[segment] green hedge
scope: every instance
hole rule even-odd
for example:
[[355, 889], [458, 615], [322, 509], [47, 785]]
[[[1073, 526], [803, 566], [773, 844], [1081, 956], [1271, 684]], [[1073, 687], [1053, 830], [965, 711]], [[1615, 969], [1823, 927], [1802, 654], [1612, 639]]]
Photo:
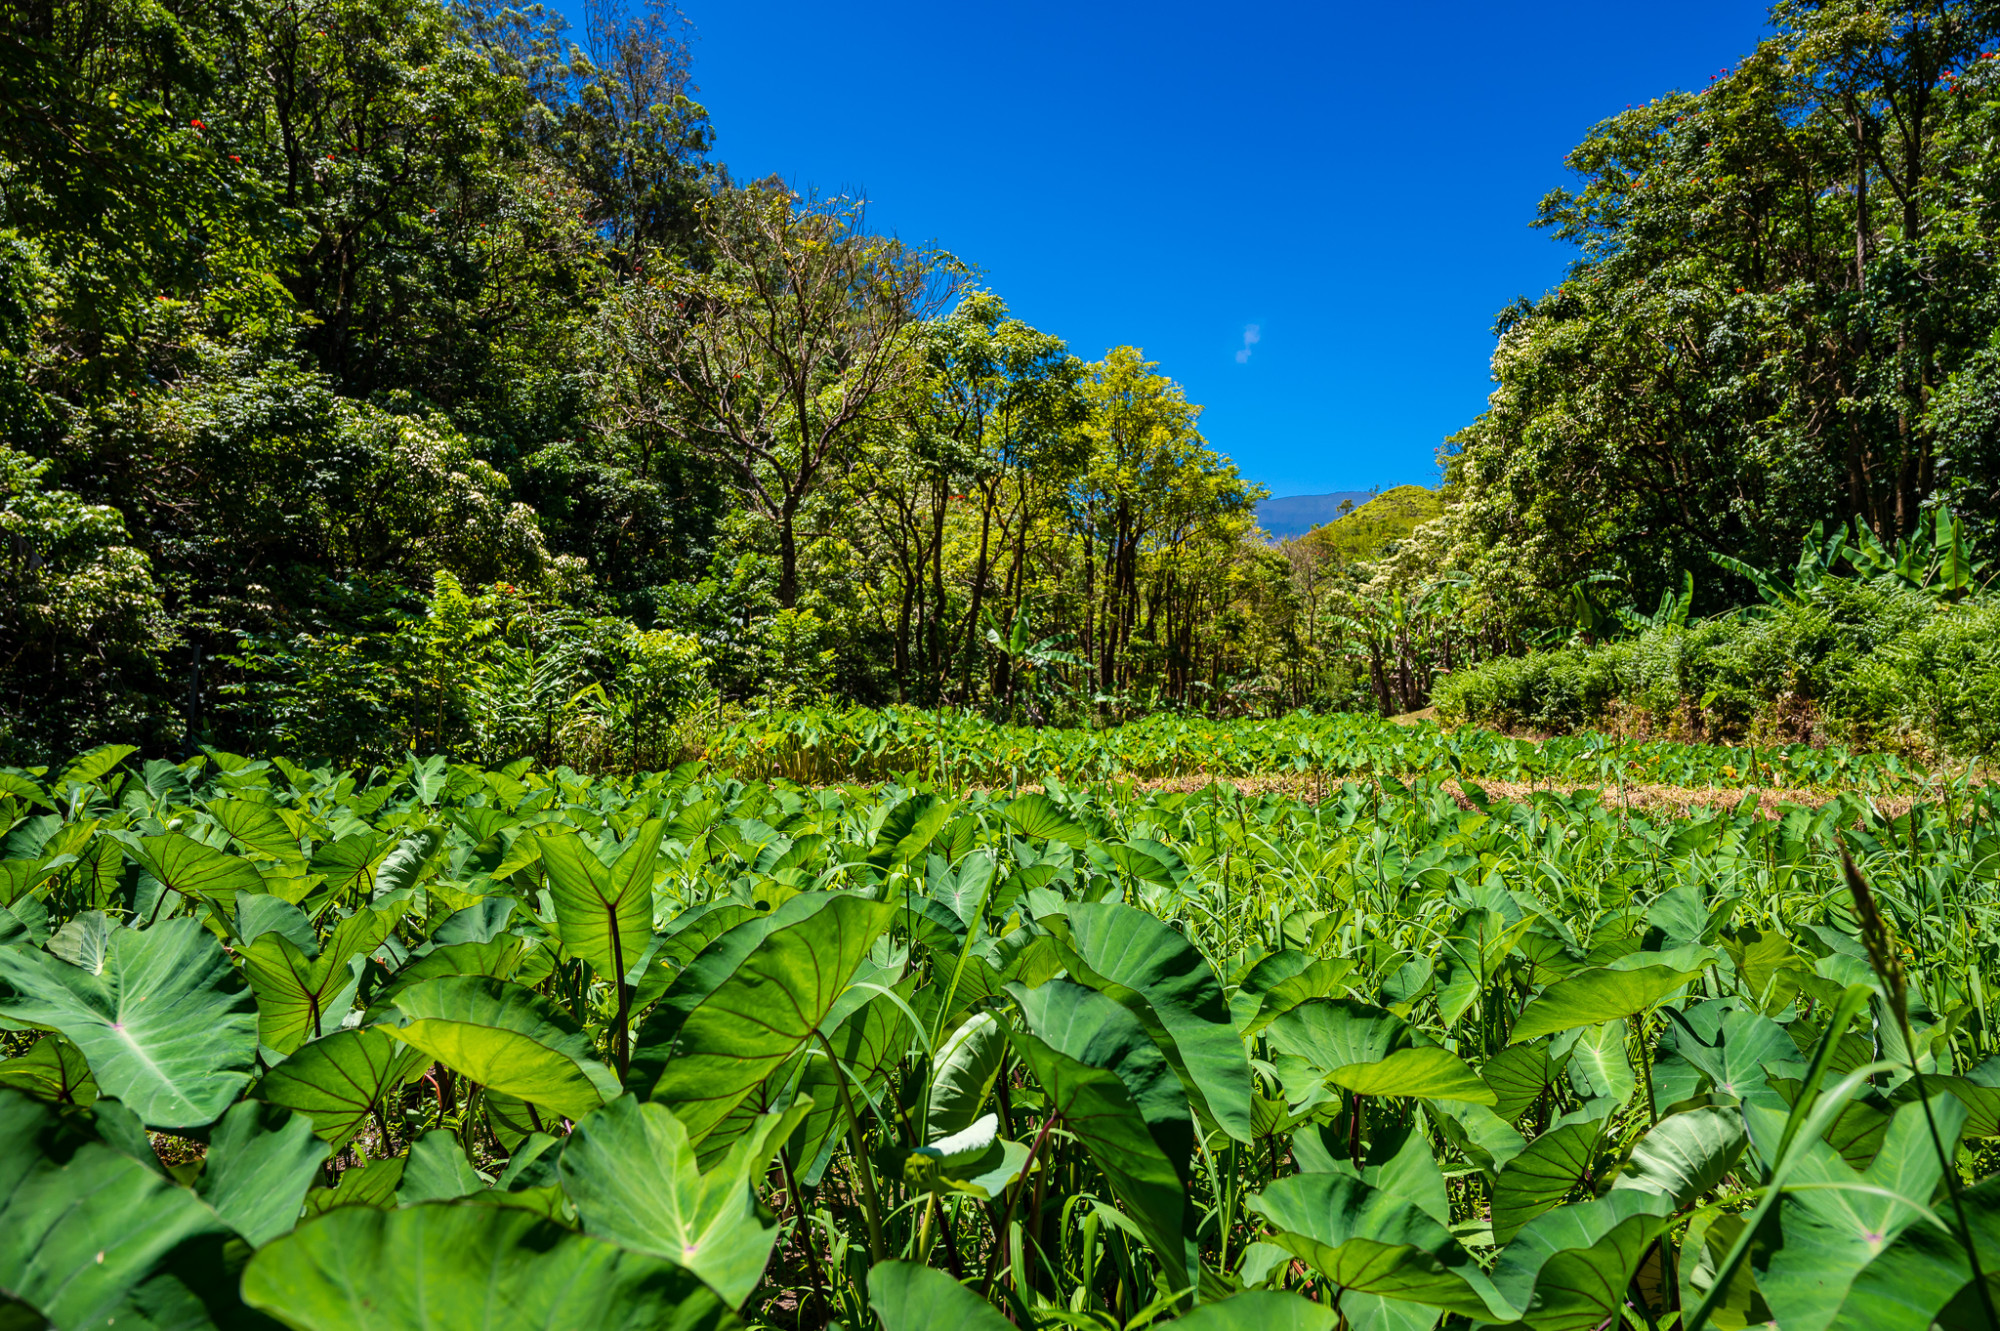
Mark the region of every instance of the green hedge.
[[1445, 720], [1557, 733], [1609, 722], [1661, 734], [1703, 738], [1807, 736], [1928, 751], [1954, 757], [1988, 756], [2000, 748], [2000, 599], [1982, 598], [1951, 604], [1888, 581], [1828, 580], [1793, 604], [1680, 626], [1647, 629], [1630, 638], [1503, 659], [1439, 680], [1432, 699]]

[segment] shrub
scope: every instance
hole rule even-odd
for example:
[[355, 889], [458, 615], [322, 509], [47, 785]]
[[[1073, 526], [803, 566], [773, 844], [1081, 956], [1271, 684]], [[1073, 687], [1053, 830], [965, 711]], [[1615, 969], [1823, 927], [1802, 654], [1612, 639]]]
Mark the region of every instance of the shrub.
[[1446, 720], [1562, 732], [1617, 718], [1651, 732], [1713, 738], [1760, 735], [1892, 743], [1954, 756], [1981, 756], [2000, 750], [2000, 601], [1981, 600], [1952, 604], [1887, 579], [1828, 579], [1793, 603], [1687, 625], [1650, 627], [1632, 638], [1592, 647], [1576, 646], [1491, 662], [1439, 682], [1433, 700]]

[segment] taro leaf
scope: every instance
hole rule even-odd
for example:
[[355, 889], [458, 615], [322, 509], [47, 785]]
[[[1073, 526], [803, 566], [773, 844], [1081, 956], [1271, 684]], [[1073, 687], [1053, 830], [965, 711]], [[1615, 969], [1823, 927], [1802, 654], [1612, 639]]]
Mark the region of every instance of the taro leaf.
[[1744, 1148], [1747, 1141], [1740, 1112], [1719, 1107], [1703, 1107], [1671, 1115], [1653, 1125], [1634, 1147], [1631, 1156], [1612, 1185], [1614, 1189], [1635, 1188], [1657, 1192], [1672, 1199], [1674, 1209], [1683, 1209], [1720, 1183]]
[[0, 948], [0, 1017], [60, 1031], [81, 1049], [104, 1094], [118, 1097], [151, 1127], [200, 1127], [216, 1119], [249, 1081], [256, 1050], [256, 1020], [251, 998], [215, 939], [193, 918], [176, 918], [144, 930], [118, 929], [113, 935], [102, 974], [94, 974], [17, 944]]
[[1013, 984], [1008, 988], [1022, 1008], [1029, 1030], [1009, 1032], [1012, 1043], [1042, 1089], [1049, 1112], [1081, 1142], [1158, 1257], [1170, 1290], [1191, 1289], [1199, 1271], [1194, 1243], [1183, 1235], [1188, 1200], [1181, 1169], [1190, 1167], [1194, 1151], [1192, 1123], [1180, 1082], [1156, 1046], [1130, 1012], [1097, 992], [1069, 981], [1053, 980], [1032, 990]]
[[[195, 1235], [226, 1233], [222, 1220], [190, 1191], [173, 1185], [163, 1174], [63, 1123], [51, 1109], [12, 1091], [0, 1090], [0, 1292], [38, 1312], [22, 1326], [73, 1328], [99, 1322], [181, 1242]], [[0, 1304], [0, 1321], [9, 1315]]]
[[1535, 1037], [1632, 1016], [1645, 1011], [1698, 977], [1701, 971], [1682, 971], [1666, 965], [1650, 965], [1629, 969], [1602, 967], [1581, 971], [1549, 986], [1523, 1011], [1510, 1036], [1510, 1043], [1520, 1043]]
[[411, 961], [396, 973], [392, 982], [375, 996], [376, 1006], [391, 1000], [396, 993], [425, 980], [453, 975], [482, 975], [503, 980], [516, 978], [524, 960], [526, 941], [517, 935], [505, 934], [484, 942], [463, 942], [440, 947]]
[[299, 840], [273, 807], [241, 799], [211, 801], [206, 809], [226, 831], [248, 851], [284, 863], [302, 864], [304, 859]]
[[927, 875], [926, 894], [930, 902], [944, 907], [965, 931], [976, 929], [984, 910], [988, 893], [997, 872], [997, 860], [991, 850], [977, 850], [962, 858], [954, 869], [946, 865], [941, 857], [932, 856]]
[[1015, 798], [1001, 811], [1007, 822], [1024, 837], [1059, 842], [1080, 850], [1088, 839], [1084, 828], [1072, 820], [1044, 794], [1030, 793]]
[[111, 941], [115, 930], [119, 927], [103, 911], [89, 911], [77, 915], [59, 928], [48, 940], [46, 947], [51, 954], [94, 975], [102, 974], [109, 959]]
[[686, 1130], [667, 1108], [624, 1096], [580, 1120], [563, 1147], [557, 1170], [564, 1190], [575, 1203], [585, 1232], [632, 1249], [665, 1257], [695, 1272], [732, 1307], [745, 1303], [760, 1280], [778, 1232], [776, 1224], [759, 1203], [756, 1188], [778, 1147], [804, 1117], [808, 1103], [783, 1114], [759, 1115], [753, 1127], [736, 1138], [726, 1158], [704, 1174]]
[[309, 1119], [247, 1099], [233, 1106], [213, 1128], [197, 1192], [253, 1249], [290, 1230], [298, 1219], [303, 1201], [328, 1155], [327, 1144], [316, 1137]]
[[587, 1327], [610, 1331], [705, 1331], [734, 1323], [722, 1302], [690, 1272], [662, 1259], [580, 1235], [525, 1210], [463, 1202], [439, 1202], [386, 1211], [362, 1207], [342, 1207], [311, 1220], [257, 1252], [242, 1275], [242, 1298], [299, 1331], [542, 1331]]
[[927, 1092], [927, 1107], [924, 1122], [925, 1141], [932, 1142], [966, 1128], [978, 1117], [1000, 1071], [1007, 1045], [1005, 1032], [991, 1013], [982, 1012], [969, 1018], [943, 1044], [936, 1055]]
[[1481, 1077], [1495, 1093], [1494, 1111], [1499, 1118], [1510, 1123], [1520, 1118], [1545, 1091], [1559, 1071], [1559, 1065], [1546, 1044], [1515, 1044], [1501, 1051], [1485, 1063], [1480, 1070]]
[[1497, 1099], [1495, 1093], [1464, 1063], [1446, 1049], [1434, 1047], [1401, 1049], [1376, 1062], [1351, 1064], [1328, 1071], [1326, 1081], [1362, 1095], [1414, 1097], [1492, 1105]]
[[340, 921], [322, 953], [311, 959], [290, 939], [276, 932], [262, 935], [242, 951], [244, 973], [257, 997], [260, 1038], [269, 1047], [287, 1055], [342, 1023], [359, 982], [351, 962], [372, 953], [392, 931], [402, 911], [363, 909]]
[[[1217, 1302], [1205, 1304], [1171, 1323], [1176, 1331], [1332, 1331], [1343, 1312], [1351, 1312], [1352, 1300], [1344, 1300], [1342, 1309], [1338, 1310], [1291, 1293], [1267, 1290], [1247, 1290]], [[1360, 1321], [1350, 1316], [1350, 1322], [1358, 1328]]]
[[1719, 1095], [1738, 1101], [1752, 1100], [1776, 1108], [1784, 1103], [1767, 1085], [1768, 1070], [1772, 1064], [1796, 1059], [1796, 1047], [1783, 1027], [1752, 1009], [1712, 1002], [1695, 1005], [1685, 1012], [1669, 1010], [1668, 1015], [1674, 1026], [1674, 1050], [1708, 1077]]
[[59, 791], [72, 783], [87, 785], [99, 782], [137, 749], [131, 745], [105, 744], [75, 758], [62, 771], [53, 784], [53, 788]]
[[373, 1160], [341, 1172], [334, 1188], [316, 1187], [307, 1194], [305, 1211], [308, 1218], [339, 1207], [363, 1206], [381, 1209], [392, 1207], [408, 1160], [403, 1156], [392, 1156]]
[[135, 853], [146, 870], [165, 887], [194, 897], [227, 903], [241, 892], [261, 893], [267, 890], [260, 872], [248, 861], [196, 841], [180, 832], [138, 839]]
[[267, 934], [277, 933], [287, 938], [308, 955], [318, 949], [317, 933], [311, 920], [295, 905], [281, 897], [269, 894], [244, 893], [237, 895], [234, 928], [240, 946], [248, 946]]
[[909, 1261], [884, 1261], [870, 1268], [867, 1282], [870, 1307], [886, 1331], [934, 1331], [948, 1327], [958, 1331], [1012, 1331], [1012, 1325], [986, 1301], [943, 1272]]
[[1267, 1029], [1268, 1037], [1275, 1050], [1303, 1059], [1322, 1074], [1352, 1065], [1378, 1062], [1394, 1051], [1412, 1046], [1414, 1033], [1407, 1023], [1378, 1007], [1348, 998], [1323, 998], [1306, 1001], [1276, 1018]]
[[312, 857], [310, 869], [325, 876], [325, 884], [330, 894], [336, 898], [354, 889], [372, 890], [375, 874], [391, 844], [379, 833], [365, 830], [354, 832], [319, 847]]
[[770, 915], [749, 906], [736, 903], [708, 903], [677, 915], [664, 934], [655, 937], [636, 985], [633, 1001], [634, 1010], [640, 1010], [660, 997], [671, 983], [716, 939], [751, 919], [769, 919]]
[[1250, 1038], [1281, 1013], [1310, 998], [1342, 996], [1349, 990], [1344, 978], [1354, 970], [1352, 961], [1323, 959], [1302, 951], [1287, 948], [1263, 959], [1246, 974], [1229, 1004], [1231, 1020], [1245, 1040]]
[[895, 903], [878, 903], [853, 895], [837, 895], [804, 921], [773, 931], [691, 1012], [677, 1035], [672, 1054], [648, 1098], [668, 1104], [696, 1143], [706, 1138], [762, 1081], [813, 1042], [817, 1030], [840, 1003], [854, 974], [868, 958], [870, 947], [897, 912]]
[[[1947, 1090], [1964, 1105], [1968, 1114], [1963, 1133], [1966, 1137], [1985, 1138], [2000, 1136], [2000, 1055], [1989, 1058], [1963, 1076], [1945, 1076], [1926, 1074], [1923, 1080], [1924, 1091], [1932, 1095]], [[1917, 1085], [1914, 1077], [1896, 1089], [1891, 1098], [1893, 1103], [1902, 1104], [1916, 1099]]]
[[1078, 904], [1068, 911], [1068, 940], [1063, 952], [1072, 976], [1109, 996], [1132, 1013], [1160, 1047], [1180, 1079], [1191, 1103], [1237, 1141], [1251, 1142], [1249, 1063], [1243, 1041], [1232, 1026], [1219, 982], [1198, 950], [1180, 933], [1149, 912], [1116, 903]]
[[398, 1205], [412, 1205], [430, 1201], [448, 1201], [478, 1193], [489, 1187], [489, 1182], [473, 1167], [456, 1135], [448, 1129], [426, 1131], [410, 1148], [396, 1194]]
[[431, 932], [431, 941], [441, 947], [456, 944], [489, 942], [503, 934], [519, 903], [512, 897], [495, 895], [482, 898], [470, 905], [454, 912]]
[[[1959, 1303], [1969, 1315], [1945, 1323], [1952, 1326], [1979, 1326], [1984, 1321], [1971, 1280], [1971, 1266], [1963, 1245], [1933, 1224], [1909, 1224], [1884, 1253], [1860, 1272], [1832, 1324], [1832, 1331], [1879, 1331], [1883, 1328], [1929, 1328], [1950, 1304]], [[1994, 1175], [1962, 1193], [1966, 1217], [1989, 1288], [2000, 1302], [1993, 1273], [2000, 1270], [2000, 1175]]]
[[1537, 1219], [1505, 1246], [1493, 1270], [1493, 1282], [1507, 1301], [1525, 1311], [1522, 1320], [1534, 1331], [1593, 1331], [1617, 1325], [1628, 1287], [1648, 1248], [1666, 1224], [1671, 1198], [1638, 1188], [1612, 1192], [1603, 1198], [1562, 1207]]
[[1448, 1141], [1478, 1168], [1492, 1175], [1525, 1149], [1526, 1141], [1520, 1132], [1485, 1106], [1460, 1102], [1430, 1102], [1426, 1107], [1428, 1113]]
[[1495, 1242], [1505, 1243], [1531, 1220], [1557, 1206], [1589, 1171], [1596, 1155], [1604, 1126], [1601, 1120], [1568, 1124], [1540, 1135], [1498, 1172], [1491, 1201]]
[[1628, 1023], [1621, 1018], [1579, 1031], [1569, 1049], [1568, 1073], [1579, 1094], [1589, 1099], [1606, 1098], [1621, 1105], [1630, 1099], [1640, 1084], [1627, 1053]]
[[665, 823], [649, 819], [614, 865], [606, 866], [575, 832], [564, 832], [542, 838], [542, 858], [563, 944], [570, 953], [587, 961], [601, 978], [616, 984], [638, 963], [651, 939], [654, 870]]
[[9, 1087], [40, 1100], [87, 1108], [98, 1098], [99, 1089], [84, 1057], [74, 1044], [58, 1032], [43, 1035], [24, 1055], [0, 1062], [0, 1087]]
[[550, 1001], [524, 986], [483, 976], [453, 976], [427, 980], [399, 992], [394, 1000], [398, 1024], [384, 1028], [392, 1035], [478, 1083], [547, 1107], [566, 1117], [577, 1118], [620, 1094], [615, 1075], [595, 1059], [588, 1039]]
[[[678, 1035], [688, 1016], [724, 983], [763, 940], [776, 931], [796, 926], [841, 898], [834, 893], [802, 893], [768, 912], [742, 911], [741, 916], [727, 907], [713, 913], [713, 922], [721, 925], [719, 932], [710, 933], [711, 917], [706, 915], [690, 929], [698, 949], [684, 959], [663, 992], [649, 985], [650, 974], [641, 978], [640, 995], [650, 992], [658, 998], [636, 1032], [628, 1079], [630, 1089], [644, 1093], [659, 1081]], [[684, 952], [686, 946], [671, 939], [662, 947]]]
[[[1897, 1325], [1889, 1310], [1909, 1292], [1896, 1290], [1894, 1279], [1914, 1274], [1901, 1257], [1885, 1257], [1888, 1285], [1864, 1272], [1908, 1229], [1929, 1227], [1921, 1218], [1939, 1183], [1942, 1171], [1920, 1103], [1898, 1109], [1874, 1160], [1863, 1173], [1852, 1169], [1832, 1146], [1818, 1140], [1794, 1144], [1801, 1157], [1787, 1176], [1788, 1187], [1779, 1205], [1784, 1243], [1757, 1273], [1757, 1283], [1779, 1324], [1789, 1331], [1823, 1331], [1842, 1311], [1842, 1303], [1860, 1275], [1866, 1287], [1858, 1290], [1853, 1309], [1881, 1314], [1881, 1326]], [[1948, 1097], [1938, 1096], [1931, 1102], [1941, 1136], [1950, 1142], [1962, 1110]], [[1775, 1112], [1764, 1122], [1782, 1123]]]
[[400, 1087], [428, 1063], [421, 1051], [397, 1040], [380, 1026], [340, 1030], [303, 1047], [265, 1075], [253, 1093], [257, 1099], [305, 1116], [312, 1122], [314, 1134], [337, 1149], [364, 1125], [385, 1094]]
[[383, 858], [373, 874], [373, 898], [379, 900], [389, 893], [414, 886], [422, 877], [426, 866], [442, 841], [441, 833], [431, 828], [423, 828], [400, 840]]
[[1482, 1271], [1442, 1225], [1394, 1189], [1374, 1187], [1349, 1174], [1315, 1173], [1279, 1178], [1245, 1204], [1277, 1231], [1268, 1241], [1306, 1261], [1326, 1279], [1345, 1290], [1457, 1312], [1478, 1321], [1512, 1319]]

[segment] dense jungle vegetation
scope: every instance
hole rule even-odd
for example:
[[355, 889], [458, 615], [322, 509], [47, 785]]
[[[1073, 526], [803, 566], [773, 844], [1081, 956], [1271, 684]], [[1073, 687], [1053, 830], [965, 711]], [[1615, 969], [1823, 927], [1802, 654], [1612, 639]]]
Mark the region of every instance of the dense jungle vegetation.
[[2000, 298], [1996, 287], [2000, 5], [1781, 4], [1769, 40], [1735, 70], [1602, 123], [1540, 215], [1579, 255], [1561, 287], [1500, 315], [1489, 411], [1445, 445], [1440, 485], [1396, 487], [1293, 542], [1258, 537], [1255, 487], [1200, 432], [1199, 407], [1135, 346], [1090, 359], [1014, 317], [964, 258], [872, 229], [861, 203], [730, 176], [672, 9], [593, 4], [574, 33], [546, 12], [356, 0], [69, 0], [0, 9], [0, 1331], [931, 1331], [1708, 1331], [1980, 1331], [2000, 1325], [2000, 799], [1982, 763], [2000, 740]]
[[[544, 11], [352, 0], [218, 5], [81, 0], [13, 5], [0, 28], [0, 617], [0, 756], [35, 763], [108, 739], [179, 757], [203, 745], [387, 762], [408, 750], [634, 769], [669, 761], [669, 729], [702, 708], [840, 701], [967, 707], [1001, 720], [1102, 723], [1165, 708], [1220, 716], [1422, 708], [1441, 677], [1454, 715], [1551, 728], [1606, 720], [1695, 737], [1759, 733], [1979, 753], [1993, 742], [1891, 704], [1937, 638], [1951, 663], [1932, 711], [1964, 712], [1995, 678], [1985, 588], [2000, 502], [1994, 15], [1984, 4], [1781, 4], [1760, 48], [1699, 91], [1667, 94], [1601, 123], [1568, 160], [1580, 183], [1547, 196], [1537, 222], [1578, 247], [1567, 279], [1499, 316], [1490, 410], [1444, 445], [1441, 487], [1392, 491], [1312, 537], [1275, 547], [1255, 535], [1253, 487], [1199, 431], [1199, 407], [1135, 347], [1090, 359], [1016, 319], [965, 258], [873, 231], [861, 203], [731, 177], [697, 91], [677, 12], [597, 4], [577, 31]], [[1894, 550], [1933, 539], [1942, 514], [1962, 560], [1929, 598], [1879, 581], [1898, 561], [1828, 562], [1805, 629], [1772, 629], [1760, 590], [1830, 529]], [[1685, 668], [1518, 659], [1539, 647], [1581, 652], [1643, 630]]]

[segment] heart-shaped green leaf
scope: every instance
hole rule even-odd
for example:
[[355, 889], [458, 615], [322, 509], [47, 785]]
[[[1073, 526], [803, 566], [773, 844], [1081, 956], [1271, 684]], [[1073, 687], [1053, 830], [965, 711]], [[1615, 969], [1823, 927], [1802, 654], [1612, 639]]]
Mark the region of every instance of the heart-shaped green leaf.
[[1649, 965], [1628, 969], [1601, 967], [1582, 971], [1554, 983], [1524, 1009], [1511, 1034], [1509, 1043], [1519, 1043], [1544, 1035], [1632, 1016], [1652, 1007], [1698, 977], [1701, 971], [1683, 971], [1667, 965]]
[[702, 1171], [684, 1126], [664, 1107], [625, 1095], [579, 1121], [563, 1147], [558, 1168], [563, 1188], [575, 1203], [585, 1231], [625, 1247], [666, 1257], [695, 1272], [732, 1307], [747, 1301], [761, 1276], [777, 1233], [776, 1224], [761, 1207], [756, 1188], [778, 1146], [804, 1116], [809, 1103], [784, 1114], [760, 1115], [754, 1127], [736, 1138], [727, 1156], [710, 1171]]
[[251, 997], [215, 939], [195, 919], [183, 917], [142, 930], [116, 929], [108, 942], [102, 972], [93, 973], [17, 943], [0, 948], [0, 1016], [60, 1031], [81, 1050], [104, 1094], [119, 1098], [153, 1128], [202, 1127], [217, 1118], [249, 1081], [256, 1052], [256, 1020]]
[[395, 994], [396, 1024], [384, 1027], [390, 1034], [478, 1083], [544, 1106], [566, 1117], [577, 1118], [620, 1094], [615, 1075], [596, 1060], [584, 1035], [545, 998], [524, 986], [483, 976], [454, 976], [427, 980]]
[[557, 1327], [631, 1331], [706, 1331], [733, 1323], [721, 1301], [690, 1272], [670, 1262], [571, 1232], [526, 1210], [461, 1202], [435, 1202], [393, 1210], [343, 1206], [313, 1219], [258, 1251], [242, 1275], [243, 1299], [299, 1331], [550, 1331]]

